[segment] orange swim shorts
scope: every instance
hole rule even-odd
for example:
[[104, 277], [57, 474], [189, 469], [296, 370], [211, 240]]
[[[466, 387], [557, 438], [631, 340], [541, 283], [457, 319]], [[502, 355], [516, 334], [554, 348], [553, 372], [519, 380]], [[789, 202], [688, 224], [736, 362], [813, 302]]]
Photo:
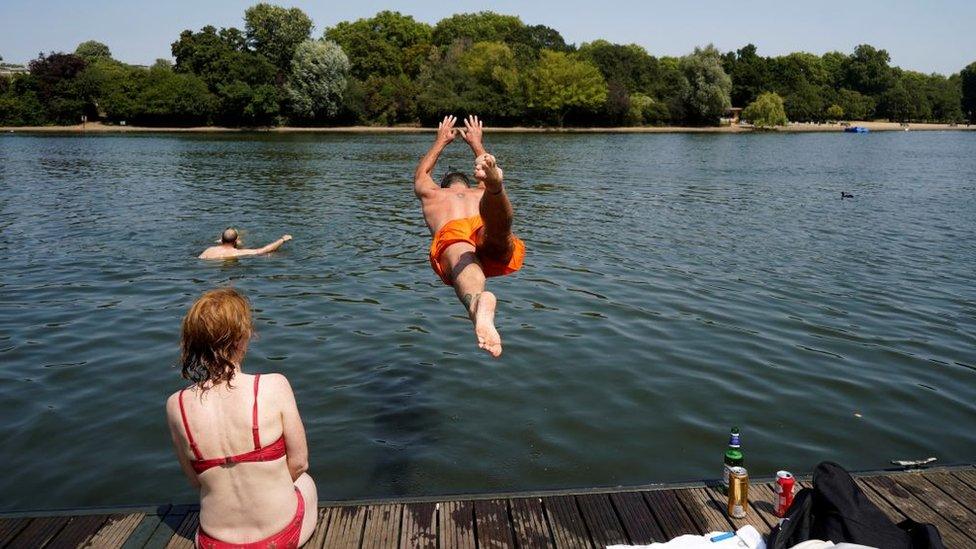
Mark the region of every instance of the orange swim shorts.
[[474, 246], [484, 274], [488, 277], [508, 275], [521, 269], [525, 253], [525, 243], [513, 234], [513, 244], [514, 248], [511, 259], [506, 262], [498, 261], [483, 257], [478, 249], [481, 242], [479, 231], [483, 226], [483, 220], [479, 215], [468, 218], [452, 220], [443, 226], [434, 237], [430, 249], [429, 257], [432, 268], [446, 285], [452, 285], [450, 274], [442, 269], [440, 261], [441, 256], [448, 247], [455, 243], [466, 242]]

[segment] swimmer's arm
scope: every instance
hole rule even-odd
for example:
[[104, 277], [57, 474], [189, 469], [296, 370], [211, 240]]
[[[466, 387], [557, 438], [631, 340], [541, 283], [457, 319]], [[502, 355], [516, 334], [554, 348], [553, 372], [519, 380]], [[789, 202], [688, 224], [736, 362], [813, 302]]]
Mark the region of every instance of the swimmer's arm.
[[457, 117], [448, 116], [439, 124], [436, 138], [432, 146], [420, 161], [415, 171], [415, 193], [419, 199], [438, 189], [438, 185], [433, 181], [432, 174], [441, 153], [454, 139], [457, 134], [454, 125]]
[[261, 248], [255, 249], [246, 249], [238, 250], [238, 255], [245, 256], [266, 254], [277, 250], [286, 242], [292, 239], [291, 235], [287, 234], [277, 240]]
[[177, 430], [182, 429], [182, 425], [179, 419], [178, 398], [176, 393], [167, 400], [167, 415], [173, 447], [183, 472], [191, 486], [196, 489], [200, 488], [201, 484], [196, 473], [191, 466], [190, 461], [184, 450], [181, 438]]
[[274, 376], [278, 388], [276, 392], [280, 395], [283, 436], [285, 440], [287, 465], [293, 481], [299, 477], [308, 470], [308, 450], [306, 436], [293, 391], [286, 377], [278, 374], [269, 374]]

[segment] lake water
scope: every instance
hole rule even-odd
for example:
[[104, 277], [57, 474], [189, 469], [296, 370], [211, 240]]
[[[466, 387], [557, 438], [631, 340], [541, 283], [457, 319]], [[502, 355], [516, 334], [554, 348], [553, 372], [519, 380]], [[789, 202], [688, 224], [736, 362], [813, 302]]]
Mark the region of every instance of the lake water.
[[[937, 456], [942, 464], [976, 459], [976, 133], [895, 133], [868, 134], [720, 135], [487, 135], [488, 144], [506, 170], [516, 211], [516, 229], [529, 248], [523, 271], [489, 283], [500, 299], [498, 323], [506, 349], [497, 361], [477, 350], [471, 329], [451, 290], [439, 283], [427, 264], [428, 234], [412, 191], [411, 174], [431, 135], [266, 135], [0, 136], [0, 465], [0, 510], [195, 501], [172, 454], [164, 419], [163, 400], [182, 385], [176, 369], [180, 318], [201, 291], [230, 284], [252, 299], [259, 334], [244, 365], [247, 371], [286, 373], [295, 389], [310, 443], [311, 470], [323, 499], [632, 484], [718, 477], [729, 426], [739, 425], [750, 474], [764, 477], [784, 468], [803, 473], [825, 458], [855, 469], [883, 468], [890, 460]], [[195, 259], [228, 225], [242, 226], [247, 243], [261, 245], [288, 231], [295, 239], [274, 255], [225, 264]], [[450, 165], [470, 170], [470, 153], [458, 142], [442, 158], [438, 175]]]

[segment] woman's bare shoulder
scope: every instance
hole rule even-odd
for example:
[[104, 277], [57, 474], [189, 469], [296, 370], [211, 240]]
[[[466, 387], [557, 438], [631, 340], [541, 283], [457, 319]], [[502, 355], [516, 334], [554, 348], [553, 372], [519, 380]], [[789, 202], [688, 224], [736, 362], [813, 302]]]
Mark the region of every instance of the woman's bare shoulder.
[[269, 390], [279, 394], [290, 394], [292, 391], [291, 386], [286, 376], [279, 373], [268, 373], [261, 375], [261, 381], [262, 387], [267, 386]]

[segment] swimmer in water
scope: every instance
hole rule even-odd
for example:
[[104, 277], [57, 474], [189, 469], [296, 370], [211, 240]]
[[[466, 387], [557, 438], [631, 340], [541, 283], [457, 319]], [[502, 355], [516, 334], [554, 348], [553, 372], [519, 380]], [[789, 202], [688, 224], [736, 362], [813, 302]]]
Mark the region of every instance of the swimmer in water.
[[279, 248], [286, 242], [292, 239], [292, 235], [286, 234], [277, 240], [261, 248], [251, 249], [241, 248], [242, 243], [237, 230], [233, 228], [227, 228], [222, 233], [218, 245], [207, 248], [203, 253], [198, 256], [201, 259], [227, 259], [245, 256], [251, 256], [265, 254], [275, 251]]
[[[433, 237], [429, 257], [432, 268], [445, 284], [453, 287], [473, 324], [479, 347], [497, 358], [502, 352], [502, 342], [494, 324], [497, 297], [485, 289], [486, 277], [506, 275], [518, 271], [522, 266], [525, 250], [525, 244], [512, 233], [513, 209], [503, 184], [503, 174], [494, 157], [486, 152], [483, 143], [483, 123], [475, 116], [470, 116], [464, 121], [465, 129], [455, 128], [456, 116], [447, 116], [439, 125], [434, 143], [420, 162], [415, 172], [415, 193], [421, 202], [424, 218]], [[441, 153], [459, 135], [467, 142], [475, 156], [474, 175], [477, 184], [472, 187], [466, 174], [459, 172], [448, 172], [437, 185], [432, 178], [432, 172]]]

